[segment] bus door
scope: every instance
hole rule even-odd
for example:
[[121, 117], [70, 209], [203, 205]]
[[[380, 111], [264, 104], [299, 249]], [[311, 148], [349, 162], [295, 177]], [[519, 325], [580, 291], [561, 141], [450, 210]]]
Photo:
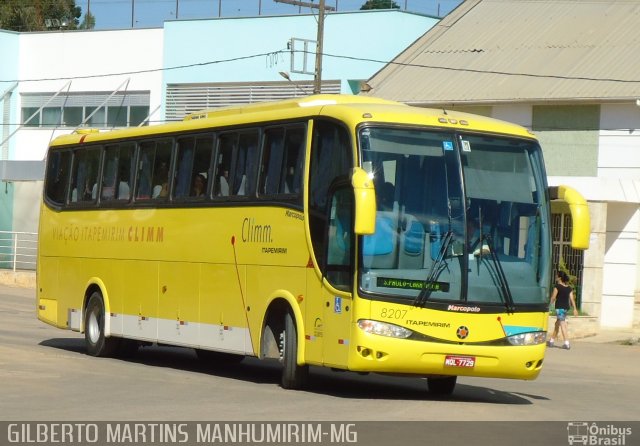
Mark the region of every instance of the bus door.
[[352, 221], [353, 191], [345, 186], [331, 195], [328, 221], [323, 239], [322, 255], [315, 255], [322, 277], [318, 277], [316, 269], [308, 269], [307, 292], [309, 298], [306, 303], [305, 320], [305, 333], [306, 341], [305, 358], [307, 362], [345, 368], [347, 362], [353, 301], [351, 291], [353, 284], [353, 226]]
[[353, 150], [348, 130], [342, 125], [333, 121], [314, 120], [310, 134], [312, 137], [309, 164], [307, 215], [308, 227], [312, 244], [313, 262], [319, 270], [308, 270], [308, 299], [306, 307], [306, 357], [309, 362], [346, 368], [348, 354], [349, 334], [352, 310], [353, 264], [353, 192], [350, 181], [350, 176], [353, 165]]
[[353, 266], [354, 252], [353, 213], [354, 202], [353, 193], [349, 183], [338, 188], [331, 196], [329, 223], [327, 237], [327, 250], [325, 270], [322, 293], [322, 300], [324, 304], [324, 320], [325, 328], [324, 332], [323, 359], [324, 364], [341, 367], [347, 364], [353, 304], [352, 294], [350, 292], [353, 286], [354, 271]]

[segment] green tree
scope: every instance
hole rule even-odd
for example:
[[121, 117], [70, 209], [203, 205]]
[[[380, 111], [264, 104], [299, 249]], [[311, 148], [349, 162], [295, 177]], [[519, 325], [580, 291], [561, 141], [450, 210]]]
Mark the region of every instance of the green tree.
[[89, 12], [84, 15], [84, 16], [82, 21], [78, 27], [80, 29], [93, 29], [95, 28], [96, 20], [94, 15]]
[[399, 9], [400, 7], [395, 1], [391, 0], [367, 0], [360, 9], [362, 10], [383, 9]]
[[0, 4], [0, 28], [8, 30], [23, 32], [34, 31], [42, 31], [52, 29], [77, 29], [81, 15], [81, 8], [75, 5], [75, 0], [6, 0]]

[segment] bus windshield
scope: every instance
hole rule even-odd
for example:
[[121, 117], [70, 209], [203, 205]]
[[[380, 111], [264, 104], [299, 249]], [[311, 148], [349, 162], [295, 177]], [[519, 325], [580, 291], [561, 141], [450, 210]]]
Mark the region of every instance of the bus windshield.
[[382, 127], [364, 127], [358, 132], [362, 166], [373, 178], [376, 191], [377, 209], [375, 234], [361, 237], [360, 250], [359, 287], [362, 294], [379, 299], [403, 299], [421, 306], [461, 303], [475, 305], [497, 305], [510, 311], [546, 305], [549, 281], [548, 262], [550, 243], [544, 229], [550, 223], [545, 193], [546, 187], [541, 151], [536, 141], [492, 135], [466, 134], [416, 128]]

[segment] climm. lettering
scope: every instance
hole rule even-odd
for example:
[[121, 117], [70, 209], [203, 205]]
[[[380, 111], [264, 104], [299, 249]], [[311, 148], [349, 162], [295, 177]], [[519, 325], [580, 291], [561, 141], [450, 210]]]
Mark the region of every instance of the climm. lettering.
[[271, 232], [272, 229], [270, 225], [266, 225], [256, 224], [255, 219], [251, 218], [244, 218], [242, 226], [242, 241], [245, 242], [272, 243]]
[[128, 232], [128, 240], [131, 242], [164, 242], [164, 227], [160, 226], [156, 227], [150, 226], [130, 226]]

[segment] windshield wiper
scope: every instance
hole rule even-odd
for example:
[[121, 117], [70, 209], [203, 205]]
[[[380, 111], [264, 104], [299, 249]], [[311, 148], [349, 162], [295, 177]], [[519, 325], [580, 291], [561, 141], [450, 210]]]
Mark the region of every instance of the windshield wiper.
[[494, 265], [496, 271], [497, 279], [501, 297], [505, 303], [505, 307], [508, 313], [513, 313], [515, 310], [515, 306], [512, 294], [505, 274], [500, 261], [494, 248], [490, 235], [486, 234], [481, 238], [480, 247], [480, 257], [482, 260], [482, 243], [485, 239], [489, 248], [490, 257]]
[[422, 289], [412, 304], [415, 306], [421, 306], [427, 301], [434, 289], [434, 284], [441, 273], [447, 266], [444, 260], [449, 247], [453, 239], [453, 232], [449, 229], [444, 235], [440, 249], [428, 276], [423, 283]]

